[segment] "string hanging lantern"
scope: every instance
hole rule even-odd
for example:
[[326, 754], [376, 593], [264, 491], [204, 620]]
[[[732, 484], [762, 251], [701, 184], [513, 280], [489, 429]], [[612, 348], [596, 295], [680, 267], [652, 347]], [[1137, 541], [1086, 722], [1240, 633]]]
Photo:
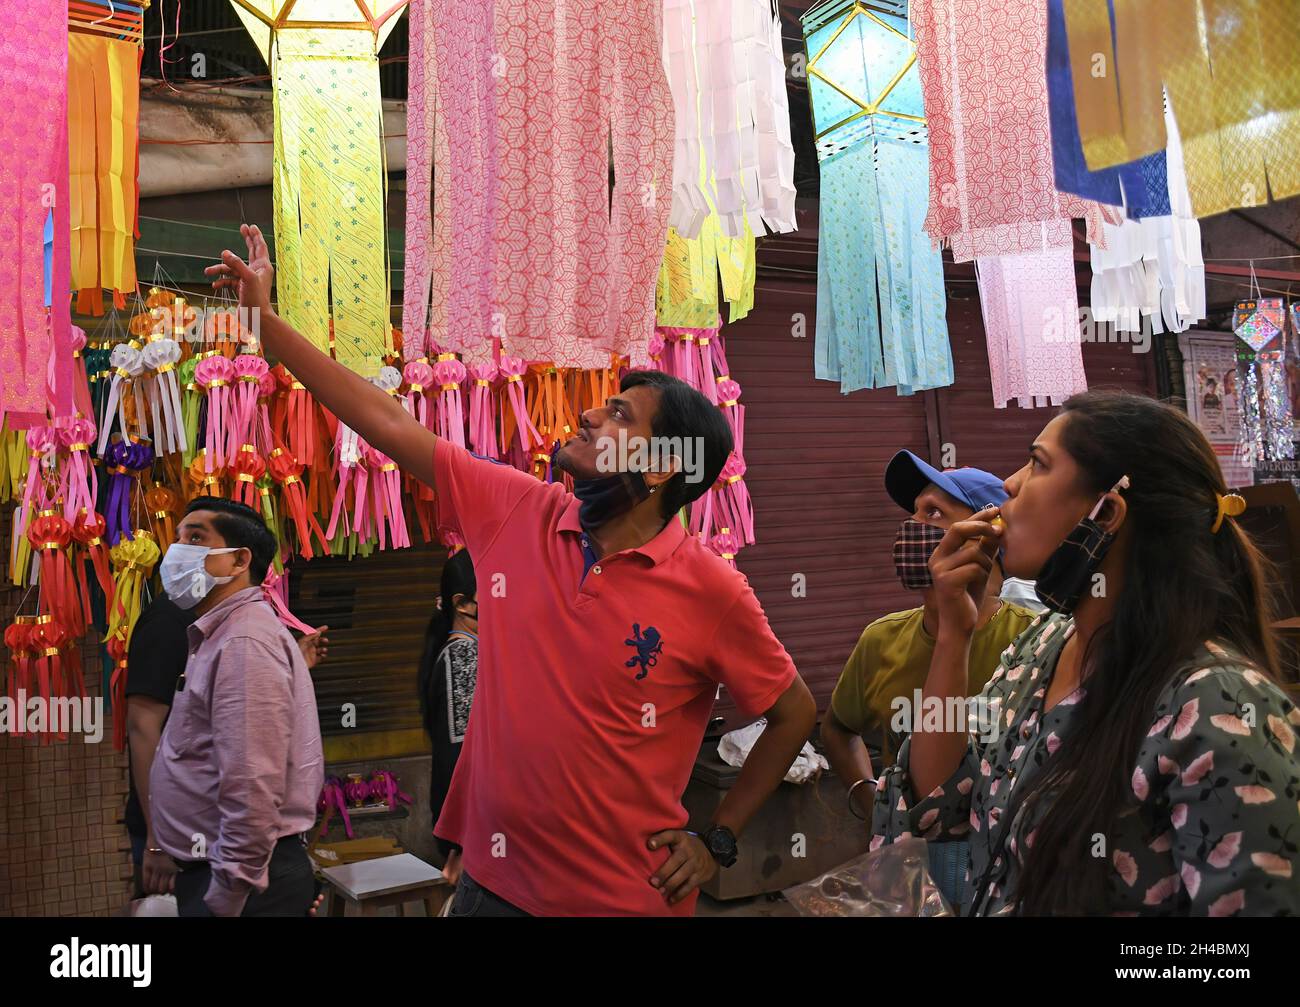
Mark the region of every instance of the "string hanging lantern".
[[373, 14], [365, 0], [231, 0], [270, 69], [274, 96], [274, 194], [278, 308], [284, 319], [358, 374], [374, 375], [389, 347], [389, 285], [385, 241], [385, 188], [378, 54], [407, 1], [376, 6]]
[[855, 0], [834, 0], [814, 6], [803, 16], [810, 96], [821, 177], [821, 222], [819, 236], [815, 372], [818, 379], [839, 381], [843, 392], [894, 385], [900, 394], [952, 384], [954, 373], [948, 338], [941, 258], [920, 231], [927, 200], [927, 131], [915, 50], [904, 0], [868, 4]]

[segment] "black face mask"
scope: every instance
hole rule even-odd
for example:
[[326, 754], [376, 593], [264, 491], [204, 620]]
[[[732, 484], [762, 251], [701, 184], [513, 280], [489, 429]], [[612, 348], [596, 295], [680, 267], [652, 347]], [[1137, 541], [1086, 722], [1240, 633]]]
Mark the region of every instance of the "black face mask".
[[[1052, 611], [1068, 615], [1072, 613], [1090, 584], [1093, 574], [1101, 564], [1115, 537], [1114, 533], [1106, 531], [1095, 520], [1105, 500], [1104, 495], [1089, 514], [1081, 520], [1047, 560], [1037, 577], [1035, 591], [1040, 601]], [[1109, 492], [1116, 492], [1129, 486], [1129, 479], [1125, 475]]]
[[574, 494], [581, 501], [579, 520], [584, 528], [600, 527], [613, 518], [625, 513], [650, 496], [650, 491], [641, 472], [628, 472], [592, 479], [574, 479]]
[[[625, 472], [589, 479], [574, 478], [574, 493], [580, 502], [579, 521], [584, 528], [598, 528], [613, 518], [625, 513], [650, 496], [651, 491], [641, 472]], [[567, 471], [562, 465], [557, 466], [557, 456], [560, 449], [558, 444], [551, 454], [553, 469], [557, 467]]]

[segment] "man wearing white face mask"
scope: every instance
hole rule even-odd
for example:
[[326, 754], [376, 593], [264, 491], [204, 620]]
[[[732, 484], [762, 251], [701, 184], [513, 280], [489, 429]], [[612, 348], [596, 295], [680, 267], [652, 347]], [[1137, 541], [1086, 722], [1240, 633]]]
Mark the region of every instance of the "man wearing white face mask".
[[260, 586], [276, 550], [276, 541], [255, 510], [231, 501], [207, 497], [192, 501], [160, 568], [168, 598], [197, 617], [188, 629], [189, 657], [151, 770], [149, 800], [154, 834], [160, 849], [178, 862], [175, 890], [180, 916], [307, 915], [314, 895], [313, 873], [302, 836], [315, 821], [315, 806], [323, 781], [323, 758], [314, 692], [300, 648], [264, 599]]

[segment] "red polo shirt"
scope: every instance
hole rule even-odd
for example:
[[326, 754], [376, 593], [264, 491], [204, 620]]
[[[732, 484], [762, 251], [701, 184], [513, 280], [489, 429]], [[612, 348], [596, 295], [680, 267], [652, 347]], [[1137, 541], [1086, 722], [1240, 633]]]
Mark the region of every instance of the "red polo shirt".
[[467, 737], [435, 832], [463, 846], [463, 866], [476, 881], [507, 901], [534, 915], [694, 914], [695, 895], [671, 908], [648, 880], [670, 854], [645, 846], [652, 833], [685, 825], [688, 817], [681, 802], [720, 683], [746, 714], [759, 715], [771, 707], [797, 675], [791, 659], [774, 635], [746, 578], [687, 534], [675, 518], [645, 546], [601, 558], [585, 575], [578, 500], [559, 484], [545, 484], [508, 466], [487, 462], [440, 438], [435, 451], [438, 523], [466, 541], [476, 570], [480, 644], [477, 682]]

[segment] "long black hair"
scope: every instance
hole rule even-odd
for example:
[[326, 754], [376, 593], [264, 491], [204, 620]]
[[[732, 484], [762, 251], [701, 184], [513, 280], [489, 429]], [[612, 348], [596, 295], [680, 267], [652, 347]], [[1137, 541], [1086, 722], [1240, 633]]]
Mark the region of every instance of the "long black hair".
[[1206, 437], [1181, 410], [1135, 394], [1093, 391], [1071, 397], [1064, 405], [1063, 446], [1078, 464], [1089, 489], [1101, 496], [1126, 474], [1132, 483], [1124, 493], [1129, 543], [1122, 584], [1110, 621], [1095, 633], [1082, 660], [1087, 686], [1071, 731], [1015, 804], [1049, 800], [1016, 892], [1017, 911], [1031, 915], [1084, 915], [1107, 911], [1111, 860], [1091, 855], [1094, 835], [1113, 836], [1117, 817], [1133, 810], [1131, 775], [1161, 692], [1204, 640], [1225, 642], [1265, 674], [1278, 675], [1277, 646], [1271, 627], [1273, 605], [1267, 583], [1274, 570], [1244, 530], [1227, 517], [1217, 534], [1210, 532], [1217, 512], [1217, 494], [1228, 493], [1218, 461]]
[[449, 558], [443, 566], [440, 584], [440, 606], [436, 608], [426, 628], [425, 640], [417, 678], [422, 723], [432, 738], [434, 731], [432, 716], [432, 691], [434, 670], [438, 658], [448, 641], [455, 617], [455, 597], [461, 594], [466, 601], [476, 597], [476, 577], [468, 550], [462, 549]]
[[634, 370], [624, 374], [619, 387], [624, 391], [637, 386], [650, 386], [659, 392], [658, 409], [651, 423], [652, 435], [661, 438], [697, 438], [702, 448], [701, 478], [694, 482], [687, 482], [687, 472], [679, 472], [664, 483], [661, 493], [662, 515], [667, 519], [709, 491], [717, 480], [734, 447], [732, 432], [721, 410], [701, 392], [679, 379], [656, 370]]

